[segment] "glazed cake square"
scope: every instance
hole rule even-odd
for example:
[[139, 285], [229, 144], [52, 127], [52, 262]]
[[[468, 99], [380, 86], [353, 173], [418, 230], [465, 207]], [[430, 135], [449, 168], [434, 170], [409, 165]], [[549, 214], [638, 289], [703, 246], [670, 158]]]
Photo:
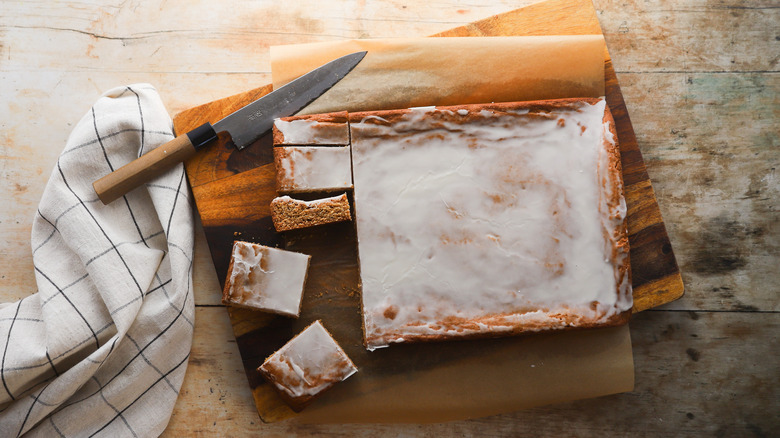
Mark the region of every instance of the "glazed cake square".
[[286, 402], [296, 411], [301, 410], [323, 392], [357, 372], [356, 367], [319, 320], [313, 323], [265, 360], [258, 370], [265, 379], [269, 381]]
[[274, 157], [276, 168], [277, 191], [282, 194], [289, 194], [352, 189], [351, 157], [350, 148], [346, 146], [285, 146], [274, 148]]
[[236, 241], [233, 246], [231, 259], [223, 292], [223, 304], [276, 313], [287, 316], [295, 317], [299, 315], [302, 296], [311, 256], [247, 242]]

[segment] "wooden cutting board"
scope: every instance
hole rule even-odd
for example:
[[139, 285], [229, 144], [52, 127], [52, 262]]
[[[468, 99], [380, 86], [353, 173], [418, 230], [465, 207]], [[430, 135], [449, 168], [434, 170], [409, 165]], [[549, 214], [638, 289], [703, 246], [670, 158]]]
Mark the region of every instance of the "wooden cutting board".
[[[350, 323], [344, 327], [360, 328], [358, 276], [355, 234], [351, 224], [340, 224], [281, 236], [273, 230], [268, 203], [276, 196], [271, 136], [267, 134], [241, 152], [229, 145], [226, 137], [185, 163], [188, 178], [203, 225], [218, 277], [223, 283], [229, 262], [232, 242], [237, 239], [252, 241], [272, 246], [284, 246], [313, 256], [302, 311], [307, 316], [306, 321], [322, 317]], [[605, 54], [606, 98], [616, 123], [621, 152], [626, 196], [634, 294], [634, 313], [678, 299], [683, 293], [683, 284], [675, 258], [631, 123], [609, 55]], [[550, 0], [447, 31], [433, 36], [505, 36], [602, 34], [595, 12], [589, 0]], [[286, 342], [305, 323], [255, 312], [229, 309], [236, 338], [261, 417], [268, 422], [291, 415], [289, 411], [260, 379], [255, 370], [265, 357]], [[186, 132], [207, 121], [213, 123], [272, 90], [271, 85], [262, 87], [186, 110], [173, 118], [176, 133]], [[359, 338], [359, 333], [334, 333], [335, 337]], [[354, 346], [344, 346], [349, 354]]]

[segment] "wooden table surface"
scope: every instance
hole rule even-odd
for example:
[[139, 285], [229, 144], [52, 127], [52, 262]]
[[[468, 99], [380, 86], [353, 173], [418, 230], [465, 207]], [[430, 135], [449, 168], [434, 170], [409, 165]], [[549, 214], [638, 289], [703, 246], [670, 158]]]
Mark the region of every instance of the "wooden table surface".
[[[633, 392], [475, 420], [433, 425], [304, 425], [288, 422], [267, 425], [260, 422], [246, 380], [201, 229], [197, 230], [195, 282], [196, 320], [192, 354], [184, 384], [166, 435], [240, 436], [244, 435], [485, 436], [550, 435], [554, 433], [577, 436], [662, 435], [771, 436], [780, 431], [780, 273], [780, 179], [780, 95], [780, 9], [776, 0], [594, 0], [598, 15], [686, 285], [686, 295], [676, 302], [638, 315], [630, 322], [637, 382]], [[32, 220], [47, 179], [72, 127], [105, 89], [144, 81], [156, 85], [172, 115], [190, 107], [266, 84], [270, 81], [269, 45], [351, 38], [425, 36], [530, 4], [537, 0], [433, 1], [328, 0], [280, 1], [106, 0], [0, 1], [0, 188], [0, 302], [13, 301], [36, 292], [30, 244]]]

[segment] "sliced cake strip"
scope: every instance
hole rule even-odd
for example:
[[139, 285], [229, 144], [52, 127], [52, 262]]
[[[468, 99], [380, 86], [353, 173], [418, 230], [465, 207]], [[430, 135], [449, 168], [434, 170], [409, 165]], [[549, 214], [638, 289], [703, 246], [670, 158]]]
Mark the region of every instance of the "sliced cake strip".
[[273, 130], [274, 145], [337, 145], [344, 146], [349, 145], [349, 129], [347, 121], [348, 117], [347, 111], [336, 113], [289, 117], [275, 120]]
[[346, 193], [337, 196], [310, 201], [305, 201], [294, 199], [288, 196], [277, 197], [271, 203], [271, 215], [275, 229], [279, 232], [338, 222], [351, 220], [350, 205]]
[[346, 379], [357, 372], [357, 368], [339, 345], [321, 323], [318, 319], [265, 360], [258, 370], [263, 377], [268, 380], [289, 406], [296, 411], [300, 411], [322, 393], [337, 383]]
[[274, 148], [274, 157], [276, 169], [277, 191], [282, 194], [315, 192], [339, 190], [347, 190], [352, 188], [351, 154], [349, 146], [322, 147], [318, 146], [287, 146]]
[[241, 241], [235, 241], [223, 293], [223, 304], [271, 312], [293, 317], [298, 317], [310, 259], [308, 255]]

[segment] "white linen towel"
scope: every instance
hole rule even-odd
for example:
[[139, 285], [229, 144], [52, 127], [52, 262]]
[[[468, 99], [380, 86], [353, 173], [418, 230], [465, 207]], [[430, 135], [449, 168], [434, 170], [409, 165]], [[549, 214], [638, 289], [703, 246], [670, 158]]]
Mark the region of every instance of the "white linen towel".
[[32, 248], [38, 293], [0, 308], [0, 436], [158, 436], [167, 425], [184, 376], [192, 341], [195, 302], [192, 294], [193, 210], [182, 164], [106, 207], [98, 200], [91, 182], [174, 137], [171, 120], [156, 90], [148, 84], [138, 84], [107, 91], [76, 126], [54, 168], [33, 223]]

